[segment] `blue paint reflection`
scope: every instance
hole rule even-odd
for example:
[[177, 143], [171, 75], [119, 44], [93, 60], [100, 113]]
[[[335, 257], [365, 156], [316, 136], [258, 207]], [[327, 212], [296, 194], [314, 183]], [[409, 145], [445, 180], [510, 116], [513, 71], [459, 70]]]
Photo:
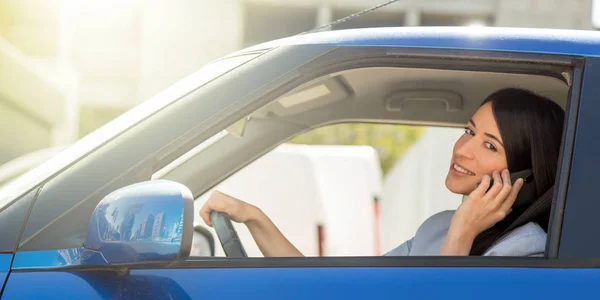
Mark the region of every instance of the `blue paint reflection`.
[[8, 274], [13, 256], [12, 254], [0, 254], [0, 282], [3, 284], [5, 281]]
[[82, 255], [86, 250], [82, 248], [72, 248], [70, 249], [52, 250], [40, 251], [18, 252], [16, 253], [12, 268], [15, 269], [37, 268], [56, 267], [60, 267], [80, 265], [82, 264]]
[[0, 272], [7, 272], [9, 271], [12, 258], [12, 254], [0, 254]]
[[9, 280], [7, 287], [2, 296], [7, 299], [183, 299], [192, 299], [179, 283], [167, 276], [148, 274], [121, 274], [109, 271], [75, 271], [69, 272], [51, 271], [43, 272], [29, 272], [14, 273]]

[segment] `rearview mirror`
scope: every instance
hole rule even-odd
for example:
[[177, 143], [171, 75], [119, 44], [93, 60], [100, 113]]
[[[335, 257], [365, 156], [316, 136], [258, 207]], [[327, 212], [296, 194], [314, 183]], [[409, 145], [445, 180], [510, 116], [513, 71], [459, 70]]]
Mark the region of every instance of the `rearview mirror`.
[[84, 247], [88, 254], [84, 259], [89, 264], [102, 264], [131, 263], [155, 261], [170, 261], [188, 257], [191, 249], [193, 228], [193, 196], [189, 189], [181, 184], [166, 180], [156, 180], [136, 184], [122, 188], [106, 196], [97, 206], [93, 213]]

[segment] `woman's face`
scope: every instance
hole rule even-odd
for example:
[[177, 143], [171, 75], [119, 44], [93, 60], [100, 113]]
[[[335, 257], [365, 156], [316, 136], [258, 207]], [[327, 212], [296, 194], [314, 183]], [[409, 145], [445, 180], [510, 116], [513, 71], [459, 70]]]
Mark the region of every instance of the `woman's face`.
[[447, 188], [454, 193], [466, 195], [470, 194], [475, 188], [477, 183], [481, 181], [484, 175], [491, 175], [494, 170], [500, 172], [507, 168], [507, 164], [505, 151], [500, 133], [493, 114], [491, 103], [488, 102], [479, 108], [469, 121], [464, 133], [455, 144], [448, 174], [445, 183]]

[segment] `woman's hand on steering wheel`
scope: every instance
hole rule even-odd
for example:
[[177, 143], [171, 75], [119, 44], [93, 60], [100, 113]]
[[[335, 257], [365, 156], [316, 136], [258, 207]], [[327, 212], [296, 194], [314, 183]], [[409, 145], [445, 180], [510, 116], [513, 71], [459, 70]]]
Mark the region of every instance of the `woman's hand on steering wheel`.
[[[245, 224], [249, 230], [260, 250], [265, 257], [272, 256], [289, 257], [302, 256], [302, 254], [281, 232], [275, 225], [259, 208], [255, 206], [220, 192], [214, 191], [201, 209], [200, 214], [205, 223], [210, 226], [214, 227], [211, 220], [211, 212], [215, 211], [225, 213], [231, 221]], [[219, 237], [222, 243], [224, 241]]]
[[245, 223], [255, 218], [259, 210], [258, 208], [250, 204], [225, 194], [218, 191], [214, 191], [202, 207], [200, 211], [200, 215], [206, 224], [212, 227], [211, 217], [210, 215], [212, 211], [222, 212], [227, 214], [232, 221], [240, 223]]

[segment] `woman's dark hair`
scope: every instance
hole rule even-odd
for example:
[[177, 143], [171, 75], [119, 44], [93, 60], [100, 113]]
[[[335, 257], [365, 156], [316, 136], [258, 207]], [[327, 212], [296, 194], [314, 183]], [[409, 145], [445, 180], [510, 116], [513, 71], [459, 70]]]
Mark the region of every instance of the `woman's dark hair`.
[[515, 228], [530, 222], [535, 222], [547, 232], [555, 178], [563, 128], [564, 110], [557, 104], [551, 100], [526, 90], [514, 88], [507, 88], [495, 92], [487, 97], [481, 105], [491, 103], [493, 113], [505, 146], [508, 168], [511, 172], [515, 172], [532, 168], [537, 198], [530, 206], [522, 208], [515, 207], [511, 213], [503, 220], [478, 235], [473, 244], [470, 255], [481, 255], [500, 238]]

